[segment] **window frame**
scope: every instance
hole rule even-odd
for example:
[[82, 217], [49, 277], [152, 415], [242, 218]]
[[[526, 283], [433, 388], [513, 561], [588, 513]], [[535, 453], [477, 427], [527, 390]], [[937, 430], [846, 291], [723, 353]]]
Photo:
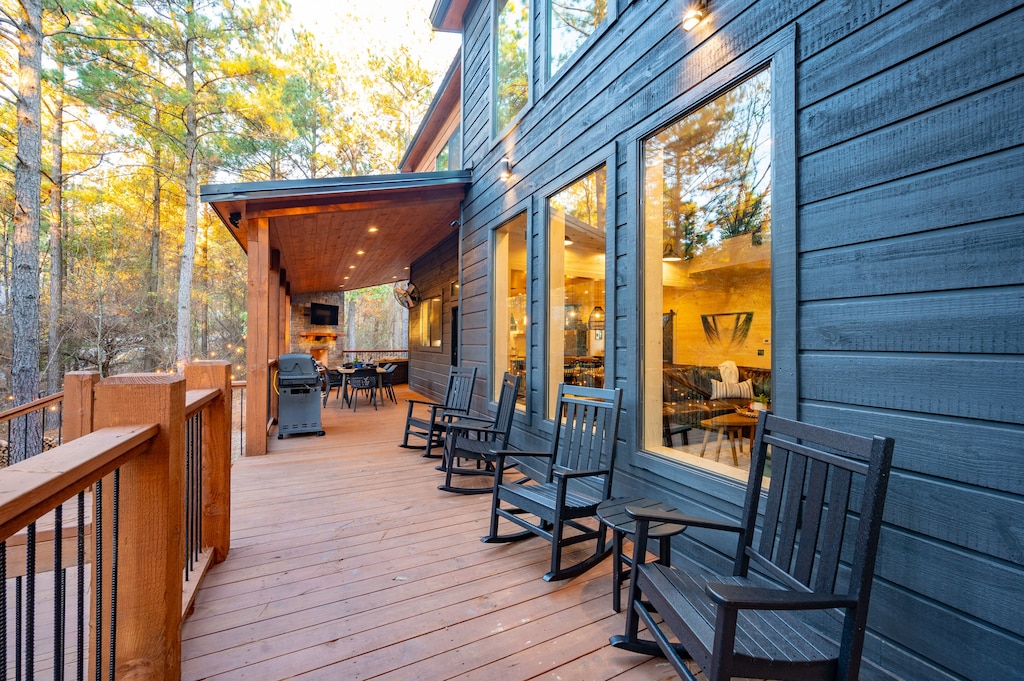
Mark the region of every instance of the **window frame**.
[[[796, 100], [796, 28], [791, 26], [717, 71], [678, 96], [669, 107], [637, 127], [627, 163], [629, 177], [635, 178], [635, 199], [629, 206], [629, 221], [637, 226], [635, 241], [638, 291], [645, 292], [647, 273], [644, 266], [646, 229], [643, 222], [643, 142], [674, 122], [697, 110], [766, 67], [770, 70], [772, 142], [772, 205], [771, 274], [772, 339], [771, 352], [773, 413], [789, 418], [799, 418], [798, 337], [797, 311], [798, 303]], [[680, 461], [643, 448], [644, 410], [642, 403], [633, 418], [637, 441], [631, 464], [667, 479], [677, 479], [680, 469], [745, 483], [748, 474], [746, 470], [683, 454]], [[640, 352], [635, 361], [634, 369], [639, 380], [638, 400], [643, 396], [646, 371], [645, 360]], [[637, 302], [642, 320], [649, 314], [662, 314], [661, 310], [653, 311], [645, 308], [645, 296], [641, 293]], [[636, 328], [638, 345], [644, 343], [642, 324]], [[693, 58], [701, 59], [701, 51], [697, 49]]]
[[502, 139], [513, 130], [525, 114], [532, 106], [534, 102], [534, 64], [535, 21], [534, 14], [537, 0], [522, 0], [529, 4], [528, 8], [526, 65], [527, 101], [519, 111], [502, 127], [498, 129], [498, 23], [499, 11], [497, 5], [503, 0], [490, 0], [491, 17], [490, 56], [490, 128], [492, 143]]
[[[563, 367], [551, 368], [552, 353], [550, 342], [553, 321], [550, 317], [551, 303], [551, 244], [548, 206], [550, 198], [603, 165], [606, 171], [606, 186], [605, 291], [604, 295], [605, 323], [605, 387], [613, 386], [615, 382], [615, 346], [617, 314], [614, 303], [616, 299], [615, 290], [616, 272], [615, 246], [617, 166], [617, 144], [612, 142], [589, 155], [539, 189], [535, 195], [538, 200], [538, 251], [541, 271], [533, 274], [542, 293], [537, 299], [537, 310], [541, 314], [538, 350], [542, 355], [540, 364], [543, 376], [551, 376], [553, 370], [562, 375]], [[538, 413], [545, 432], [553, 432], [553, 418], [548, 415], [548, 407], [557, 395], [553, 397], [546, 380], [541, 386], [535, 386], [539, 401]], [[564, 320], [560, 319], [558, 325], [564, 325]]]

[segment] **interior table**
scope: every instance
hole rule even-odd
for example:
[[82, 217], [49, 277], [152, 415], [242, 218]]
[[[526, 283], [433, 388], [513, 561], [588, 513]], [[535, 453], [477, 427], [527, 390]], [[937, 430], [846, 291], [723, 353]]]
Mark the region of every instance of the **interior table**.
[[700, 454], [703, 458], [709, 440], [711, 431], [717, 429], [718, 446], [716, 452], [716, 461], [719, 460], [723, 440], [729, 438], [734, 465], [738, 466], [738, 459], [736, 447], [736, 439], [740, 439], [741, 449], [743, 437], [747, 437], [752, 441], [754, 430], [757, 424], [756, 417], [745, 416], [738, 413], [727, 413], [707, 419], [701, 420], [701, 426], [705, 432]]
[[[634, 535], [636, 530], [636, 522], [626, 511], [627, 507], [635, 509], [650, 509], [664, 511], [678, 511], [674, 507], [666, 503], [646, 498], [614, 498], [601, 503], [596, 510], [598, 519], [611, 530], [613, 543], [613, 608], [615, 612], [621, 612], [621, 584], [629, 577], [632, 567], [632, 557], [623, 553], [623, 540], [626, 535]], [[671, 551], [670, 538], [686, 529], [685, 525], [657, 522], [651, 522], [649, 528], [649, 537], [659, 539], [658, 563], [670, 566]]]

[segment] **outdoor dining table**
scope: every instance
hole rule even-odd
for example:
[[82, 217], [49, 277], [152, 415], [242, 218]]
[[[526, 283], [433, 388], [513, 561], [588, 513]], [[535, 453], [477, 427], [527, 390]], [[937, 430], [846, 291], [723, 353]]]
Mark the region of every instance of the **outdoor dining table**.
[[[334, 370], [340, 373], [342, 377], [342, 383], [340, 389], [340, 393], [347, 404], [351, 403], [348, 393], [347, 387], [348, 383], [348, 377], [359, 371], [367, 369], [370, 367], [353, 367], [349, 368], [336, 366]], [[383, 387], [383, 375], [387, 373], [386, 369], [378, 365], [375, 367], [377, 376], [377, 385], [378, 395], [381, 394]]]

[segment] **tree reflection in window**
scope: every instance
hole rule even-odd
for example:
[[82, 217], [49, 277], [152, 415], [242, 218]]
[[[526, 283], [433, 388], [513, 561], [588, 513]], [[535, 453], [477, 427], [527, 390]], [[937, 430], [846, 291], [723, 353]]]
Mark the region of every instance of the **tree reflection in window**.
[[663, 162], [663, 201], [665, 242], [688, 260], [727, 239], [743, 234], [752, 234], [752, 240], [759, 244], [768, 239], [770, 228], [770, 84], [768, 70], [762, 72], [692, 113], [647, 141], [644, 146], [648, 166], [655, 162]]
[[528, 67], [530, 8], [529, 0], [496, 0], [495, 53], [495, 132], [499, 133], [505, 129], [526, 105], [529, 99]]
[[548, 0], [549, 4], [549, 75], [558, 71], [587, 39], [604, 23], [607, 17], [607, 0]]

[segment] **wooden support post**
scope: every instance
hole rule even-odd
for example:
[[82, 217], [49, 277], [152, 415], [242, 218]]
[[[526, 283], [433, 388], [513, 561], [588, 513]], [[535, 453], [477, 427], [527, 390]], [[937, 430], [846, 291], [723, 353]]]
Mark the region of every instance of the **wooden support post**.
[[[268, 289], [267, 342], [268, 359], [277, 359], [279, 355], [278, 349], [280, 345], [280, 315], [279, 310], [280, 298], [278, 290], [280, 277], [280, 251], [271, 248], [267, 283]], [[270, 390], [270, 418], [276, 418], [279, 413], [279, 396], [277, 391]]]
[[[154, 681], [174, 681], [180, 678], [181, 652], [181, 600], [184, 564], [184, 538], [182, 528], [184, 514], [185, 398], [185, 379], [178, 375], [135, 374], [112, 377], [101, 381], [94, 389], [94, 424], [97, 429], [108, 426], [158, 422], [161, 431], [148, 450], [120, 468], [118, 567], [117, 633], [115, 677], [119, 679], [150, 679]], [[110, 519], [113, 485], [112, 474], [103, 483], [104, 517]], [[104, 520], [104, 546], [109, 547], [109, 522]], [[109, 579], [109, 561], [104, 559], [105, 580]]]
[[62, 440], [68, 442], [93, 432], [93, 388], [101, 380], [98, 372], [81, 371], [65, 373], [64, 386], [64, 394]]
[[267, 451], [267, 425], [270, 414], [268, 409], [269, 373], [268, 368], [269, 350], [268, 327], [269, 263], [269, 218], [247, 219], [249, 240], [248, 248], [247, 362], [246, 437], [245, 456], [265, 455]]
[[220, 388], [221, 396], [207, 407], [204, 417], [202, 474], [203, 498], [202, 545], [213, 549], [213, 563], [219, 563], [228, 555], [230, 541], [230, 516], [231, 432], [231, 363], [220, 361], [200, 361], [187, 364], [185, 368], [186, 390]]

